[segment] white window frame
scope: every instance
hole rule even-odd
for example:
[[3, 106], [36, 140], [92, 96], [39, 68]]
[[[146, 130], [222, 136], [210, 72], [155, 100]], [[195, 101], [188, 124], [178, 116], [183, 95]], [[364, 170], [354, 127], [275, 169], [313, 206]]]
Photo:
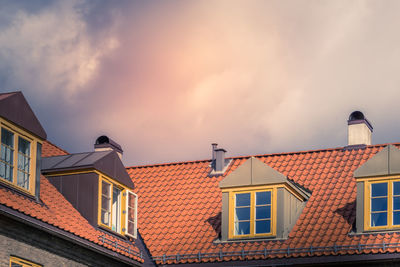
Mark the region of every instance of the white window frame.
[[[125, 233], [126, 235], [136, 239], [137, 237], [137, 218], [138, 200], [138, 195], [129, 190], [127, 190], [126, 193], [127, 193], [126, 200], [126, 206], [125, 226], [126, 230]], [[135, 197], [134, 210], [134, 233], [132, 234], [128, 232], [129, 226], [129, 199], [131, 193]]]

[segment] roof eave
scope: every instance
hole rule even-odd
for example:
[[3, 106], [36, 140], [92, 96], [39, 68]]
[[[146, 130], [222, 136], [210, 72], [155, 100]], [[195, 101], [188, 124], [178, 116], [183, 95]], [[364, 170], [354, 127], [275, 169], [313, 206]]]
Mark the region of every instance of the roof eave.
[[21, 222], [26, 223], [38, 229], [54, 235], [63, 239], [74, 243], [101, 254], [118, 260], [123, 262], [127, 264], [132, 264], [135, 266], [141, 266], [143, 264], [130, 258], [115, 252], [111, 251], [106, 248], [79, 237], [70, 233], [64, 231], [54, 226], [48, 224], [39, 220], [26, 215], [0, 204], [0, 213], [11, 218]]

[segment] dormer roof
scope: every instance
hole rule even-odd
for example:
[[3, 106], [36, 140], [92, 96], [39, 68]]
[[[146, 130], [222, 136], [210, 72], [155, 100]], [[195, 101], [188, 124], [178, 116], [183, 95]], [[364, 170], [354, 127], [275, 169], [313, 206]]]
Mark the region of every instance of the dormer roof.
[[309, 193], [305, 190], [298, 186], [290, 180], [283, 174], [272, 168], [265, 163], [254, 157], [251, 157], [246, 161], [219, 183], [220, 189], [234, 187], [255, 186], [277, 184], [286, 184], [288, 185], [305, 199], [309, 198]]
[[42, 173], [50, 175], [53, 173], [76, 171], [86, 169], [95, 169], [109, 176], [129, 188], [133, 188], [134, 185], [120, 159], [115, 151], [110, 150], [108, 151], [100, 151], [63, 155], [43, 158], [42, 163]]
[[384, 176], [400, 174], [400, 150], [393, 145], [388, 145], [373, 157], [365, 163], [358, 168], [354, 173], [355, 178], [367, 177], [376, 176]]
[[44, 140], [48, 137], [45, 131], [37, 118], [21, 92], [14, 92], [10, 93], [0, 93], [0, 116], [17, 125], [21, 127]]

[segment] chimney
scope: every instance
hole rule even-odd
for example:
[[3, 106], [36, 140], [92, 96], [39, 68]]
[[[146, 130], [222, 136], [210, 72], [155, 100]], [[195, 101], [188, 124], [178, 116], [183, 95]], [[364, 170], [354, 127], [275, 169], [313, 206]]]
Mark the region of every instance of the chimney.
[[215, 171], [218, 172], [222, 172], [225, 167], [225, 156], [226, 150], [222, 148], [221, 148], [214, 150], [215, 152]]
[[212, 161], [211, 165], [212, 169], [212, 173], [221, 173], [228, 164], [226, 164], [225, 160], [225, 156], [226, 150], [221, 148], [217, 148], [218, 144], [216, 143], [212, 143]]
[[371, 145], [371, 141], [373, 128], [369, 121], [366, 118], [362, 112], [358, 111], [355, 111], [350, 114], [348, 121], [348, 146], [359, 145]]
[[216, 158], [216, 154], [215, 150], [217, 149], [218, 144], [216, 143], [212, 143], [212, 162], [214, 163]]
[[105, 151], [112, 150], [116, 151], [120, 159], [122, 158], [123, 151], [120, 145], [111, 139], [104, 135], [97, 138], [95, 143], [94, 146], [95, 151]]

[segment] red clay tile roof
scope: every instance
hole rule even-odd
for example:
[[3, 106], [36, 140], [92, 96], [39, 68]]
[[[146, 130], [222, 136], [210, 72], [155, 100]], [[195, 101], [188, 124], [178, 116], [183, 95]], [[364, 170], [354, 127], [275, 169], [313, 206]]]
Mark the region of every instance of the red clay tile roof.
[[65, 155], [70, 154], [64, 150], [60, 148], [48, 141], [45, 141], [42, 146], [42, 155], [43, 157], [56, 156]]
[[[137, 261], [142, 262], [144, 261], [137, 255], [141, 254], [134, 241], [128, 242], [99, 230], [93, 227], [63, 196], [49, 181], [46, 177], [42, 175], [40, 187], [40, 199], [42, 203], [40, 203], [31, 198], [25, 196], [10, 189], [4, 187], [0, 187], [0, 204], [19, 212], [58, 228], [79, 237], [89, 241]], [[46, 140], [43, 144], [42, 157], [68, 154], [67, 152], [57, 147]], [[133, 253], [129, 253], [121, 249], [115, 249], [115, 245], [104, 244], [101, 235], [113, 242], [117, 241], [119, 245], [125, 248]]]
[[[356, 182], [352, 174], [358, 167], [382, 149], [386, 145], [374, 145], [363, 149], [345, 150], [341, 148], [266, 155], [260, 155], [256, 157], [300, 185], [310, 190], [312, 194], [297, 222], [286, 240], [215, 243], [220, 234], [222, 194], [218, 183], [250, 157], [232, 157], [232, 163], [223, 177], [209, 177], [210, 161], [185, 162], [147, 166], [128, 167], [128, 171], [135, 185], [136, 192], [139, 196], [138, 229], [154, 259], [160, 264], [226, 261], [230, 260], [317, 256], [326, 255], [376, 253], [400, 251], [400, 247], [394, 248], [387, 244], [400, 242], [400, 233], [349, 235], [355, 221]], [[364, 244], [375, 244], [373, 248], [364, 246]]]

